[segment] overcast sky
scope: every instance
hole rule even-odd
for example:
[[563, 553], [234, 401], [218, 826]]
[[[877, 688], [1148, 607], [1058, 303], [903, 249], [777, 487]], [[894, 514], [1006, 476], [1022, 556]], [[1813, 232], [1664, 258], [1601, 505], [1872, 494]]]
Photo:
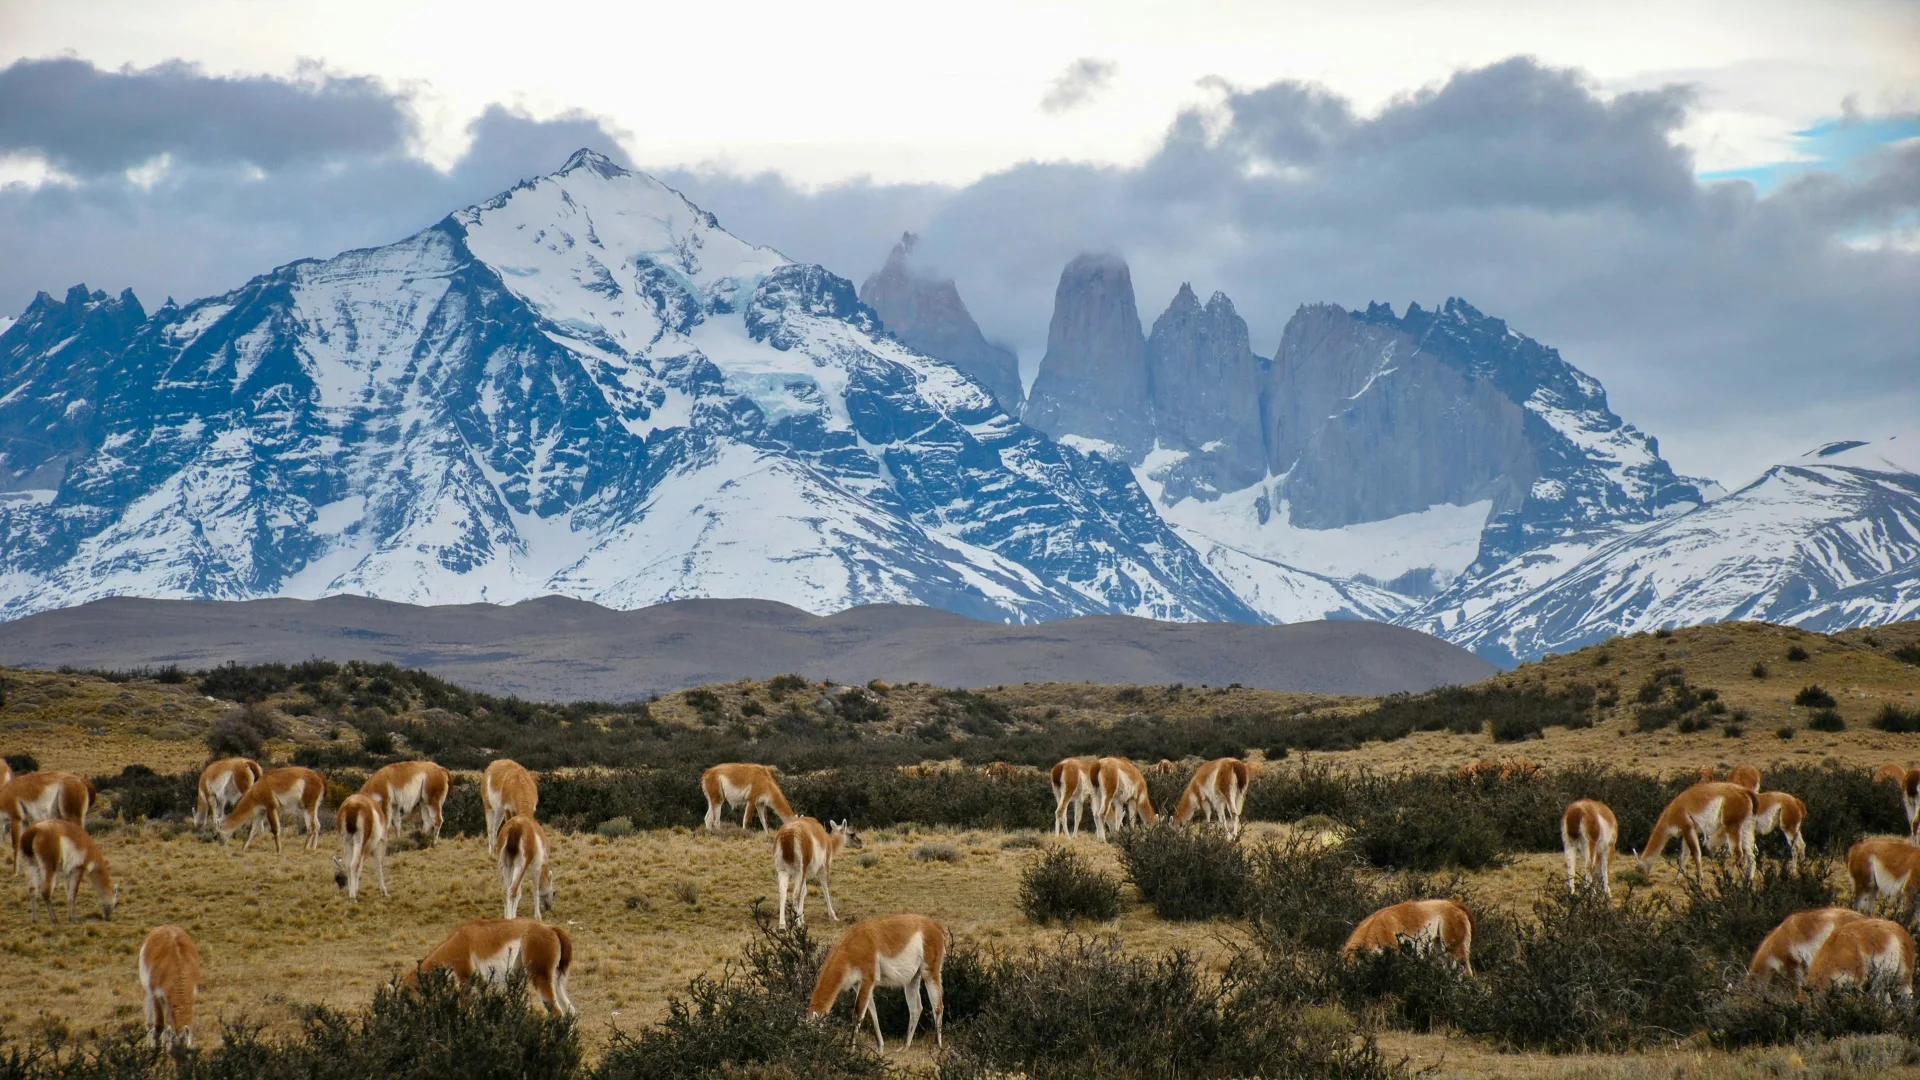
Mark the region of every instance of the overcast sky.
[[954, 277], [984, 329], [1038, 364], [1058, 268], [1077, 251], [1103, 247], [1127, 256], [1149, 320], [1184, 281], [1232, 295], [1265, 353], [1300, 303], [1466, 299], [1552, 345], [1605, 382], [1621, 415], [1656, 435], [1681, 470], [1738, 484], [1772, 461], [1828, 439], [1881, 435], [1920, 418], [1920, 3], [1769, 3], [1223, 3], [727, 4], [511, 4], [209, 0], [74, 4], [0, 1], [0, 313], [18, 312], [38, 289], [133, 287], [149, 305], [221, 291], [287, 260], [394, 240], [592, 145], [675, 182], [737, 233], [860, 280], [903, 228], [923, 232], [926, 260]]

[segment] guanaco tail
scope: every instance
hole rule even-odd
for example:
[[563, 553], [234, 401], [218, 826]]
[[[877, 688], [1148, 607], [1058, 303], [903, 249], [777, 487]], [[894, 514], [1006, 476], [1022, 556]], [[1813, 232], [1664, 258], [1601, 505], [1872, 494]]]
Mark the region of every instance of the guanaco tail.
[[1569, 805], [1562, 817], [1561, 830], [1570, 893], [1577, 892], [1580, 879], [1584, 877], [1589, 885], [1611, 898], [1610, 861], [1617, 848], [1618, 828], [1616, 815], [1604, 802], [1582, 798]]
[[384, 868], [387, 839], [385, 818], [376, 802], [367, 795], [356, 793], [343, 800], [337, 812], [336, 826], [341, 835], [343, 852], [333, 860], [335, 881], [351, 901], [357, 901], [365, 860], [372, 855], [383, 897], [391, 897]]

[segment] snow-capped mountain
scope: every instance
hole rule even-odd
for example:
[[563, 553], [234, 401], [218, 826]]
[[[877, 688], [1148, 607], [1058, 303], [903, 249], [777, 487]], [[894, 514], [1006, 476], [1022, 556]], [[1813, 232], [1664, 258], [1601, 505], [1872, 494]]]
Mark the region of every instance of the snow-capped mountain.
[[1401, 622], [1438, 634], [1494, 660], [1506, 662], [1578, 648], [1618, 634], [1736, 619], [1787, 623], [1824, 631], [1920, 617], [1920, 431], [1880, 441], [1835, 443], [1775, 467], [1735, 493], [1687, 513], [1645, 525], [1629, 525], [1513, 558], [1493, 571], [1444, 594]]
[[888, 600], [1020, 621], [1113, 611], [1174, 620], [1259, 620], [1155, 513], [1124, 465], [1087, 457], [1009, 419], [979, 384], [887, 335], [846, 280], [737, 238], [670, 188], [584, 150], [561, 168], [389, 246], [292, 263], [225, 295], [144, 315], [135, 303], [77, 289], [63, 302], [43, 294], [0, 339], [0, 425], [54, 436], [0, 443], [0, 614], [10, 617], [112, 595], [224, 598], [361, 593], [410, 602], [511, 601], [554, 592], [627, 608], [685, 596], [758, 596], [820, 612]]

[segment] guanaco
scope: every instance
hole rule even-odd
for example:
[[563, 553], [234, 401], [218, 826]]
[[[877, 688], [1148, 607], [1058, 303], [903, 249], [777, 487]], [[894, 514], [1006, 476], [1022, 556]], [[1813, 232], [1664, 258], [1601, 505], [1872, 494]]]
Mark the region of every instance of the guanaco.
[[138, 955], [138, 977], [144, 996], [144, 1010], [148, 1046], [158, 1046], [163, 1040], [168, 1048], [179, 1046], [191, 1048], [193, 1044], [192, 1028], [196, 996], [201, 973], [199, 952], [193, 938], [179, 926], [165, 925], [153, 929], [146, 937]]
[[[1098, 759], [1087, 757], [1062, 759], [1049, 772], [1050, 786], [1056, 802], [1054, 835], [1077, 836], [1081, 823], [1083, 809], [1090, 810], [1094, 799], [1093, 771]], [[1072, 812], [1071, 830], [1068, 824], [1069, 807]]]
[[531, 773], [514, 761], [507, 759], [497, 759], [488, 765], [483, 775], [481, 791], [486, 817], [487, 837], [490, 849], [502, 823], [516, 815], [535, 816], [538, 803], [537, 783]]
[[1569, 805], [1562, 817], [1561, 830], [1570, 893], [1577, 893], [1580, 877], [1585, 877], [1589, 887], [1597, 888], [1610, 898], [1610, 861], [1617, 849], [1618, 827], [1616, 815], [1604, 802], [1582, 798]]
[[9, 832], [9, 844], [15, 871], [19, 870], [22, 842], [21, 829], [36, 822], [57, 819], [73, 822], [84, 830], [88, 815], [97, 800], [98, 792], [91, 781], [64, 772], [44, 771], [17, 776], [0, 788], [0, 818], [4, 818]]
[[1473, 974], [1470, 957], [1474, 927], [1471, 913], [1461, 904], [1444, 898], [1403, 902], [1380, 910], [1367, 917], [1354, 930], [1342, 949], [1342, 957], [1350, 963], [1361, 954], [1396, 949], [1405, 941], [1422, 950], [1438, 947], [1460, 964], [1469, 977]]
[[1854, 890], [1854, 908], [1862, 912], [1869, 912], [1877, 901], [1888, 901], [1903, 909], [1912, 905], [1916, 887], [1920, 880], [1920, 848], [1905, 840], [1892, 838], [1870, 838], [1854, 844], [1847, 853], [1847, 866]]
[[1207, 762], [1197, 770], [1184, 791], [1172, 818], [1174, 825], [1185, 825], [1198, 811], [1208, 823], [1217, 820], [1228, 826], [1229, 836], [1237, 836], [1241, 828], [1243, 806], [1253, 774], [1248, 762], [1229, 757]]
[[709, 830], [718, 829], [722, 807], [744, 807], [741, 825], [743, 831], [756, 812], [763, 832], [768, 832], [767, 814], [770, 808], [783, 824], [797, 818], [769, 768], [758, 764], [728, 763], [711, 767], [702, 775], [702, 787], [707, 803], [706, 826]]
[[320, 815], [326, 788], [325, 780], [316, 771], [300, 767], [285, 767], [267, 771], [240, 799], [217, 826], [224, 843], [229, 843], [234, 833], [243, 828], [249, 830], [241, 853], [248, 850], [264, 825], [274, 840], [276, 853], [282, 853], [283, 815], [294, 815], [302, 822], [305, 834], [303, 848], [318, 848]]
[[1817, 990], [1840, 984], [1867, 986], [1885, 978], [1901, 997], [1911, 997], [1914, 972], [1915, 944], [1913, 937], [1904, 927], [1888, 920], [1867, 918], [1844, 924], [1833, 930], [1810, 964], [1805, 985]]
[[864, 845], [862, 839], [845, 820], [832, 824], [830, 830], [812, 817], [801, 817], [784, 824], [775, 836], [774, 864], [779, 902], [778, 925], [784, 929], [787, 925], [787, 908], [791, 897], [797, 921], [805, 922], [806, 888], [808, 880], [818, 879], [831, 920], [838, 921], [831, 897], [830, 878], [832, 860], [842, 850], [860, 850]]
[[385, 818], [375, 801], [367, 795], [356, 793], [343, 800], [338, 810], [336, 823], [342, 839], [343, 854], [333, 860], [336, 885], [344, 891], [350, 901], [357, 901], [365, 860], [372, 855], [383, 897], [391, 897], [384, 868], [387, 837]]
[[237, 802], [263, 775], [263, 768], [251, 759], [235, 757], [215, 761], [206, 766], [199, 777], [193, 823], [196, 828], [205, 827], [226, 816]]
[[420, 975], [442, 970], [450, 971], [457, 983], [464, 985], [477, 976], [496, 985], [504, 982], [514, 967], [522, 967], [549, 1012], [569, 1016], [575, 1011], [566, 989], [574, 949], [569, 935], [563, 929], [531, 919], [474, 919], [459, 926], [401, 982], [404, 987], [417, 988]]
[[1823, 907], [1795, 913], [1787, 917], [1762, 941], [1749, 966], [1749, 982], [1758, 986], [1766, 985], [1775, 978], [1783, 978], [1796, 987], [1804, 982], [1813, 959], [1837, 927], [1866, 918], [1861, 914], [1844, 907]]
[[1094, 815], [1098, 839], [1105, 840], [1107, 832], [1125, 827], [1129, 822], [1153, 822], [1158, 818], [1149, 796], [1144, 774], [1130, 760], [1118, 757], [1100, 758], [1094, 772]]
[[1802, 827], [1807, 815], [1806, 803], [1793, 795], [1782, 792], [1760, 792], [1755, 795], [1756, 812], [1754, 819], [1754, 833], [1757, 838], [1779, 829], [1789, 848], [1791, 866], [1797, 867], [1805, 852], [1805, 843], [1802, 833]]
[[119, 897], [119, 888], [112, 880], [108, 864], [98, 845], [84, 828], [70, 821], [49, 818], [25, 829], [22, 840], [30, 889], [29, 900], [30, 922], [37, 922], [36, 900], [47, 907], [50, 922], [57, 921], [52, 899], [53, 889], [64, 883], [68, 901], [68, 923], [74, 922], [76, 900], [82, 878], [92, 883], [104, 920], [110, 921]]
[[430, 842], [437, 842], [443, 822], [443, 807], [452, 780], [448, 770], [429, 760], [391, 763], [376, 771], [361, 787], [360, 792], [372, 798], [385, 815], [389, 836], [401, 827], [408, 815], [419, 811], [418, 831]]
[[533, 919], [538, 920], [553, 907], [555, 894], [549, 862], [549, 846], [543, 831], [535, 819], [528, 814], [518, 814], [501, 824], [492, 846], [501, 874], [504, 897], [505, 919], [517, 919], [522, 890], [529, 877], [533, 880]]
[[1696, 879], [1704, 873], [1704, 850], [1722, 843], [1738, 860], [1750, 881], [1756, 872], [1754, 833], [1756, 795], [1745, 787], [1725, 782], [1702, 782], [1685, 789], [1668, 804], [1653, 829], [1638, 862], [1642, 874], [1651, 874], [1668, 843], [1677, 836], [1682, 840], [1682, 873], [1688, 853], [1693, 856]]
[[1749, 764], [1743, 764], [1734, 768], [1729, 774], [1727, 782], [1738, 785], [1756, 793], [1760, 792], [1762, 784], [1762, 775], [1759, 769]]
[[943, 1005], [942, 968], [950, 940], [945, 929], [936, 920], [916, 914], [897, 914], [859, 921], [826, 956], [812, 993], [808, 1017], [816, 1020], [829, 1012], [842, 992], [851, 987], [856, 989], [855, 1022], [871, 1017], [879, 1049], [886, 1049], [873, 996], [876, 988], [901, 988], [905, 993], [908, 1015], [906, 1046], [910, 1049], [922, 1012], [921, 994], [923, 986], [933, 1014], [937, 1046], [943, 1045]]
[[1873, 775], [1874, 782], [1891, 781], [1899, 788], [1909, 827], [1910, 837], [1920, 842], [1920, 768], [1908, 768], [1898, 765], [1887, 765], [1879, 768]]

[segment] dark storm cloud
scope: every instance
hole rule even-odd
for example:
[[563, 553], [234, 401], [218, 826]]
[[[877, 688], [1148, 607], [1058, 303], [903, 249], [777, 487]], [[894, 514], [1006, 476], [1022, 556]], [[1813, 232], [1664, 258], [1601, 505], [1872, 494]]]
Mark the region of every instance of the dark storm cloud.
[[345, 155], [370, 155], [400, 151], [415, 131], [406, 103], [371, 79], [307, 72], [294, 81], [256, 75], [236, 78], [208, 76], [192, 65], [174, 61], [145, 69], [102, 70], [81, 59], [21, 60], [0, 71], [0, 152], [35, 153], [66, 173], [89, 176], [129, 169], [164, 153], [195, 164], [251, 164], [268, 170]]
[[1049, 113], [1065, 112], [1089, 102], [1109, 86], [1119, 66], [1114, 61], [1093, 57], [1083, 57], [1072, 62], [1053, 80], [1040, 103], [1041, 111]]
[[[1326, 88], [1299, 82], [1219, 88], [1216, 104], [1176, 116], [1154, 154], [1134, 167], [1028, 162], [960, 187], [854, 182], [805, 191], [776, 176], [687, 169], [659, 173], [744, 238], [861, 281], [906, 228], [922, 234], [916, 257], [955, 279], [984, 331], [1019, 348], [1030, 375], [1043, 350], [1055, 282], [1064, 263], [1083, 250], [1118, 250], [1130, 260], [1143, 318], [1156, 317], [1182, 281], [1228, 292], [1251, 325], [1256, 350], [1271, 354], [1286, 320], [1301, 303], [1435, 302], [1456, 294], [1553, 346], [1605, 382], [1621, 415], [1660, 437], [1679, 464], [1735, 482], [1774, 459], [1834, 438], [1873, 436], [1920, 413], [1919, 253], [1862, 241], [1890, 227], [1911, 227], [1920, 209], [1920, 146], [1897, 144], [1786, 183], [1763, 198], [1746, 182], [1701, 184], [1677, 136], [1693, 101], [1684, 87], [1601, 96], [1578, 74], [1518, 59], [1466, 72], [1365, 115]], [[37, 134], [39, 153], [65, 155], [78, 182], [0, 189], [0, 310], [18, 312], [38, 289], [133, 286], [145, 301], [218, 292], [289, 260], [393, 240], [560, 163], [582, 144], [619, 157], [615, 131], [587, 115], [540, 122], [495, 106], [470, 125], [471, 149], [444, 174], [408, 156], [404, 120], [356, 143], [315, 111], [330, 93], [379, 118], [358, 80], [322, 94], [310, 77], [286, 82], [201, 78], [211, 98], [245, 85], [316, 124], [321, 136], [295, 158], [291, 136], [258, 137], [264, 107], [234, 105], [219, 116], [245, 118], [234, 131], [201, 132], [175, 122], [128, 136], [124, 147]], [[176, 166], [144, 188], [115, 170], [169, 152]], [[94, 82], [150, 79], [152, 72], [93, 73]], [[42, 132], [95, 115], [36, 118]], [[411, 115], [401, 94], [378, 99], [396, 116]], [[116, 90], [86, 100], [126, 100]]]
[[[304, 73], [295, 79], [211, 77], [177, 63], [140, 71], [106, 72], [79, 61], [22, 61], [0, 72], [0, 151], [44, 157], [71, 181], [0, 189], [0, 312], [17, 313], [41, 288], [58, 294], [75, 282], [116, 289], [130, 285], [150, 307], [170, 293], [183, 300], [235, 288], [250, 277], [295, 259], [396, 240], [527, 178], [558, 168], [575, 149], [589, 145], [625, 163], [614, 132], [594, 118], [577, 113], [542, 122], [494, 105], [469, 124], [470, 147], [448, 172], [438, 171], [410, 155], [407, 144], [414, 134], [409, 100], [370, 81]], [[165, 154], [171, 165], [145, 184], [128, 179], [124, 171]]]

